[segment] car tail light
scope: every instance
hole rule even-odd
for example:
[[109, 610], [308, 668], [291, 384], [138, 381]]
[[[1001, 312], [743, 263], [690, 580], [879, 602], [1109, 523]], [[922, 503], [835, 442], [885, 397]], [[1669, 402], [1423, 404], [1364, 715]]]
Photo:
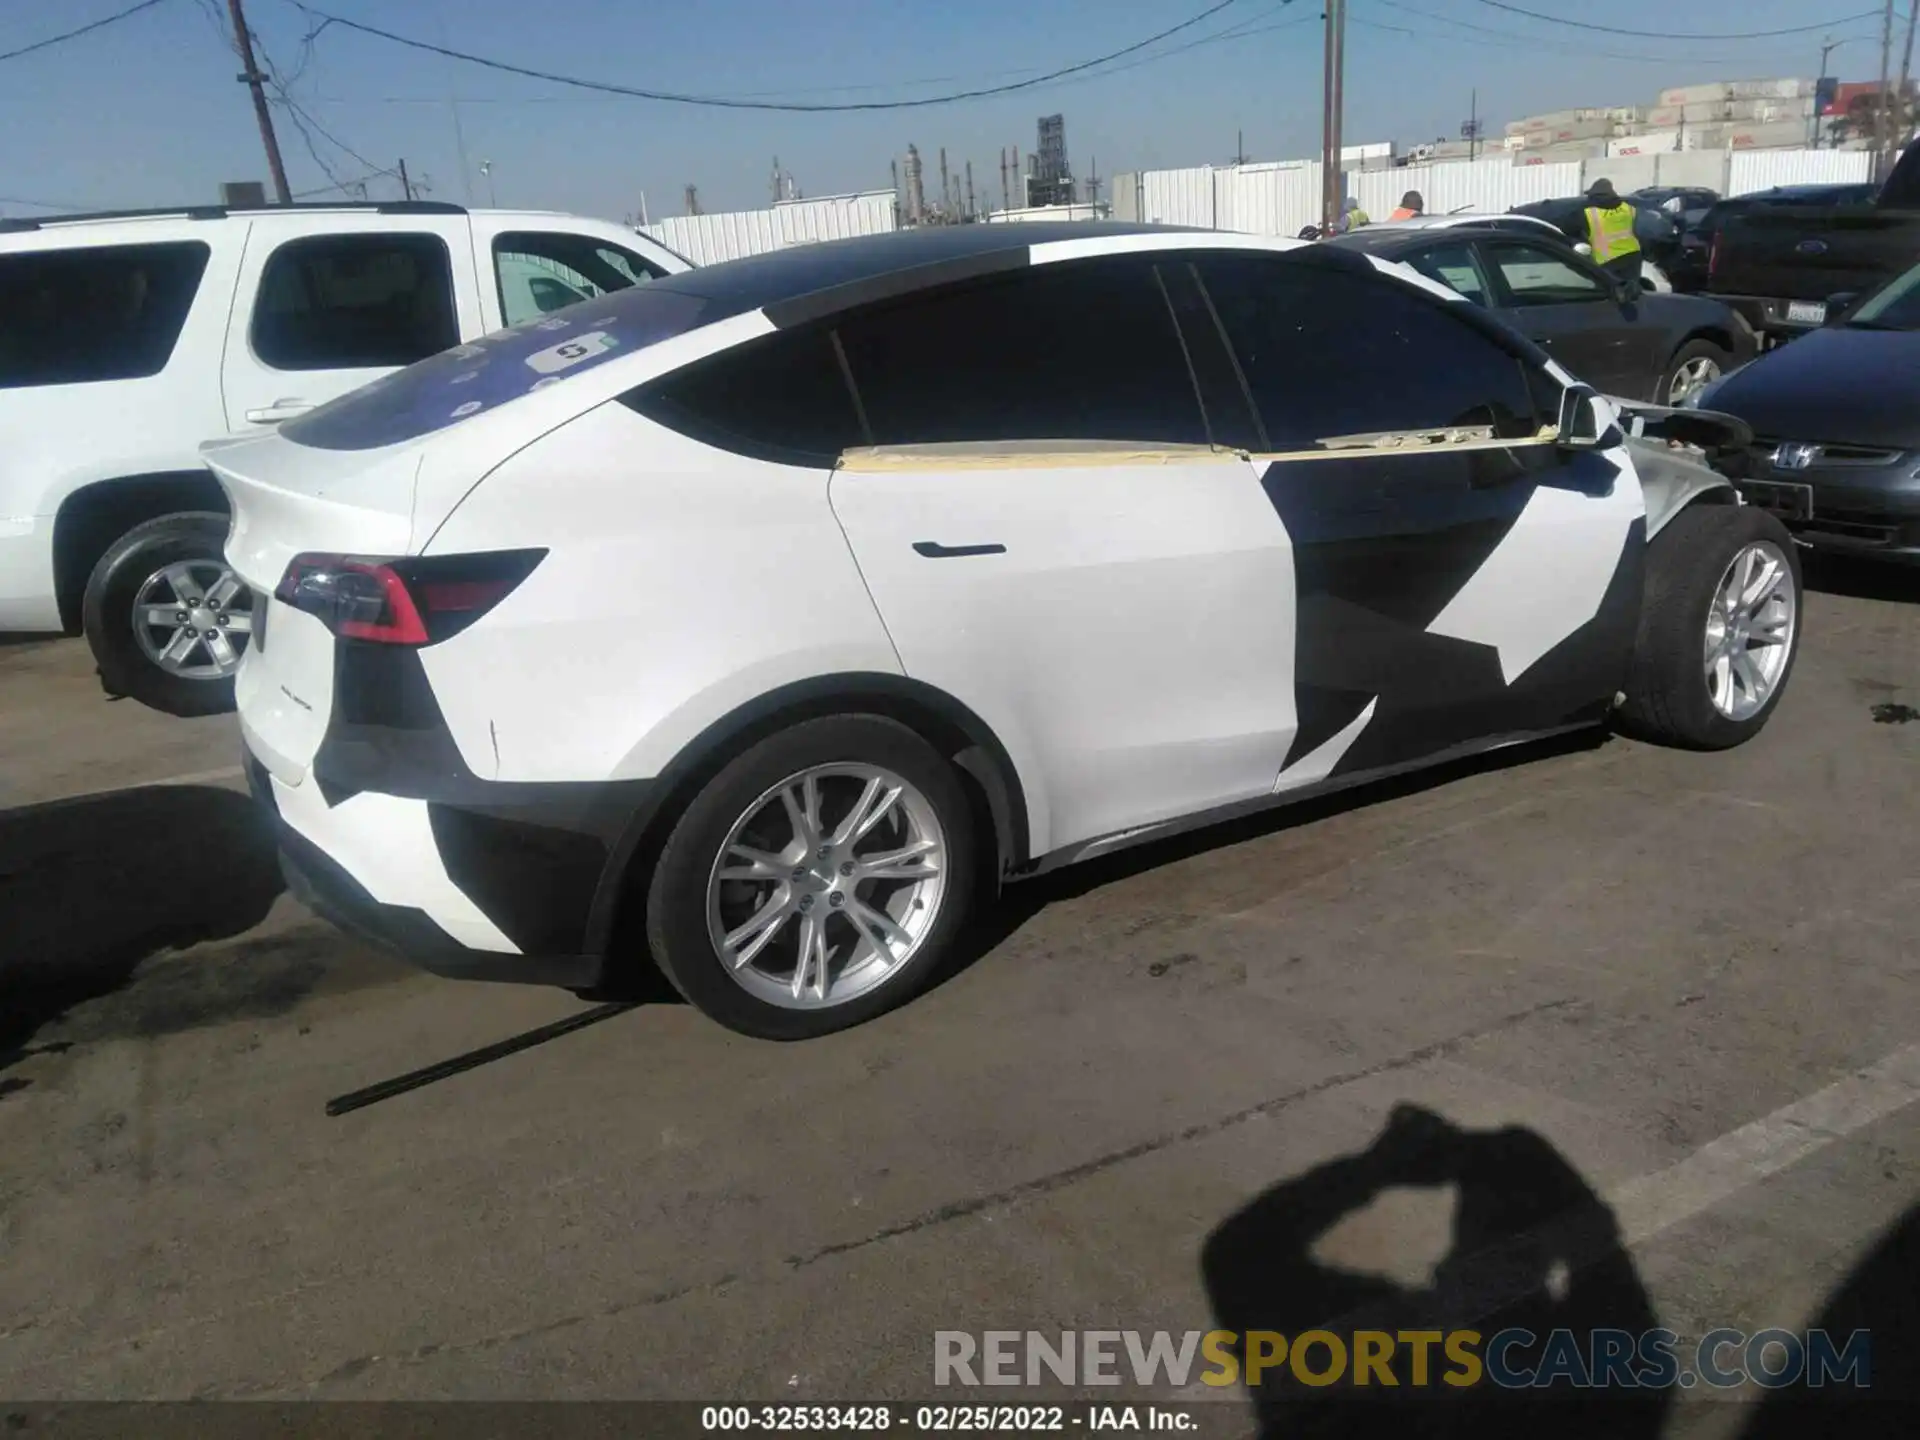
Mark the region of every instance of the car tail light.
[[535, 549], [396, 559], [318, 554], [300, 554], [290, 562], [274, 596], [280, 602], [318, 618], [341, 638], [404, 646], [426, 646], [452, 637], [490, 611], [530, 574], [547, 552]]

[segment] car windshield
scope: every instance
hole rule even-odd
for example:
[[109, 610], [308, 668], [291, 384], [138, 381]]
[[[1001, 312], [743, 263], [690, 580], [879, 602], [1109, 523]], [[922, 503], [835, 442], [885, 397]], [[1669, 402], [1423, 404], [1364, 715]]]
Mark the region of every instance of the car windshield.
[[1912, 331], [1920, 328], [1920, 266], [1915, 266], [1865, 301], [1845, 323], [1848, 328]]
[[419, 438], [696, 327], [712, 304], [707, 298], [648, 283], [584, 301], [454, 347], [347, 394], [281, 426], [279, 434], [302, 445], [327, 450], [367, 450]]

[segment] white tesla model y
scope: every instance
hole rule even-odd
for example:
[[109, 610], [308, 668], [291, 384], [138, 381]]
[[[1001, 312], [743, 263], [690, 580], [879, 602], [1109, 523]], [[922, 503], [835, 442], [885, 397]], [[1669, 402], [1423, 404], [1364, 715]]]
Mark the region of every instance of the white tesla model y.
[[266, 602], [236, 690], [256, 793], [272, 813], [295, 890], [320, 911], [444, 972], [597, 987], [650, 960], [715, 1020], [757, 1036], [804, 1038], [868, 1019], [906, 999], [935, 972], [977, 898], [1003, 881], [1236, 813], [1537, 735], [1612, 722], [1696, 748], [1737, 744], [1763, 725], [1785, 686], [1797, 640], [1800, 578], [1787, 536], [1704, 468], [1622, 435], [1622, 414], [1485, 314], [1407, 271], [1347, 251], [1231, 234], [1106, 225], [942, 228], [800, 248], [650, 281], [450, 350], [256, 438], [211, 444], [206, 455], [233, 500], [228, 560]]

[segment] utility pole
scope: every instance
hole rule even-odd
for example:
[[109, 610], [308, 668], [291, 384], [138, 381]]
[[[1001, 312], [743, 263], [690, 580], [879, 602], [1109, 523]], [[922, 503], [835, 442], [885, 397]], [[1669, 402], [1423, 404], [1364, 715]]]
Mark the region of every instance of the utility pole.
[[274, 128], [264, 85], [265, 78], [256, 62], [250, 33], [245, 20], [241, 0], [227, 0], [235, 35], [235, 42], [245, 69], [238, 80], [249, 85], [257, 120], [278, 202], [283, 205], [291, 203], [291, 194]]
[[1235, 167], [1245, 166], [1246, 156], [1244, 150], [1244, 137], [1243, 130], [1236, 130], [1236, 136]]
[[1885, 178], [1887, 162], [1886, 157], [1891, 143], [1892, 116], [1890, 87], [1891, 75], [1892, 30], [1894, 10], [1893, 0], [1885, 0], [1881, 46], [1880, 89], [1878, 100], [1875, 142], [1877, 178]]
[[1479, 132], [1477, 113], [1477, 87], [1471, 91], [1470, 108], [1469, 133], [1468, 139], [1470, 164], [1477, 160], [1477, 148]]
[[1325, 0], [1325, 26], [1323, 99], [1323, 229], [1330, 229], [1339, 218], [1344, 182], [1341, 167], [1345, 0]]
[[1009, 174], [1009, 159], [1007, 149], [1003, 146], [1000, 151], [1000, 170], [1002, 186], [1002, 210], [1011, 210], [1011, 194]]
[[403, 198], [410, 202], [415, 198], [411, 182], [409, 177], [405, 158], [401, 157], [398, 161], [398, 172], [403, 191]]
[[688, 183], [685, 187], [684, 197], [685, 203], [685, 213], [690, 216], [701, 214], [696, 187], [693, 183]]
[[1905, 117], [1899, 128], [1900, 137], [1903, 141], [1913, 129], [1913, 117], [1908, 99], [1915, 35], [1916, 12], [1910, 7], [1907, 19], [1907, 25], [1898, 91], [1895, 98], [1896, 113], [1904, 112]]
[[973, 220], [975, 213], [975, 192], [971, 162], [969, 158], [965, 165], [965, 183], [966, 187], [965, 206], [965, 216], [968, 221]]
[[1819, 148], [1821, 114], [1819, 112], [1817, 100], [1821, 85], [1828, 75], [1830, 54], [1847, 41], [1843, 40], [1837, 41], [1828, 36], [1821, 45], [1821, 58], [1819, 75], [1816, 81], [1816, 99], [1815, 112], [1810, 123], [1810, 141], [1813, 148]]

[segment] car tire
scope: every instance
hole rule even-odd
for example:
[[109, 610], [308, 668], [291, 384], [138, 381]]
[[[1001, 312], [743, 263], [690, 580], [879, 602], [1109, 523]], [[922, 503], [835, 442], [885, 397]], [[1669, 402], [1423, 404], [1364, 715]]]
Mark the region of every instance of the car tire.
[[[1766, 725], [1790, 679], [1800, 639], [1802, 611], [1802, 568], [1791, 536], [1774, 516], [1750, 507], [1710, 504], [1690, 507], [1673, 518], [1648, 546], [1643, 604], [1623, 702], [1615, 716], [1621, 730], [1635, 737], [1681, 748], [1718, 751], [1744, 743]], [[1773, 591], [1737, 629], [1728, 625], [1724, 596], [1735, 579], [1733, 567], [1755, 553], [1781, 570]], [[1737, 659], [1722, 665], [1716, 654], [1746, 653], [1746, 673], [1766, 678], [1765, 688], [1741, 681]], [[1775, 646], [1750, 644], [1747, 632], [1776, 636], [1784, 653], [1776, 660], [1761, 656]], [[1755, 571], [1755, 590], [1766, 577]]]
[[[238, 586], [222, 555], [229, 524], [226, 516], [209, 512], [180, 512], [150, 520], [129, 530], [110, 546], [91, 572], [82, 601], [82, 626], [106, 693], [133, 698], [152, 708], [176, 716], [201, 716], [234, 708], [234, 673], [212, 646], [196, 639], [184, 660], [166, 663], [167, 642], [187, 627], [148, 626], [143, 640], [140, 616], [166, 610], [172, 602], [181, 602], [175, 614], [189, 614], [184, 602], [220, 599], [220, 586]], [[250, 628], [252, 600], [242, 586], [220, 607], [206, 613], [209, 627], [219, 631], [228, 654], [243, 653]], [[179, 574], [196, 594], [179, 595], [166, 575]]]
[[[862, 1023], [906, 1002], [935, 976], [964, 926], [973, 899], [975, 816], [955, 768], [913, 730], [889, 718], [849, 714], [805, 721], [758, 741], [726, 764], [695, 796], [670, 833], [650, 877], [646, 906], [648, 947], [662, 972], [685, 999], [721, 1025], [748, 1036], [778, 1040], [814, 1038]], [[877, 800], [898, 785], [900, 792], [864, 836], [848, 836], [848, 818], [860, 797]], [[931, 847], [870, 879], [848, 870], [929, 842]], [[802, 944], [817, 932], [826, 951], [797, 976]], [[804, 803], [810, 775], [818, 798], [810, 815]]]
[[[1662, 374], [1653, 398], [1655, 403], [1666, 406], [1677, 405], [1690, 394], [1726, 374], [1733, 368], [1732, 358], [1728, 352], [1709, 341], [1696, 339], [1687, 342], [1674, 353]], [[1684, 376], [1688, 377], [1685, 392], [1676, 397], [1675, 390]]]

